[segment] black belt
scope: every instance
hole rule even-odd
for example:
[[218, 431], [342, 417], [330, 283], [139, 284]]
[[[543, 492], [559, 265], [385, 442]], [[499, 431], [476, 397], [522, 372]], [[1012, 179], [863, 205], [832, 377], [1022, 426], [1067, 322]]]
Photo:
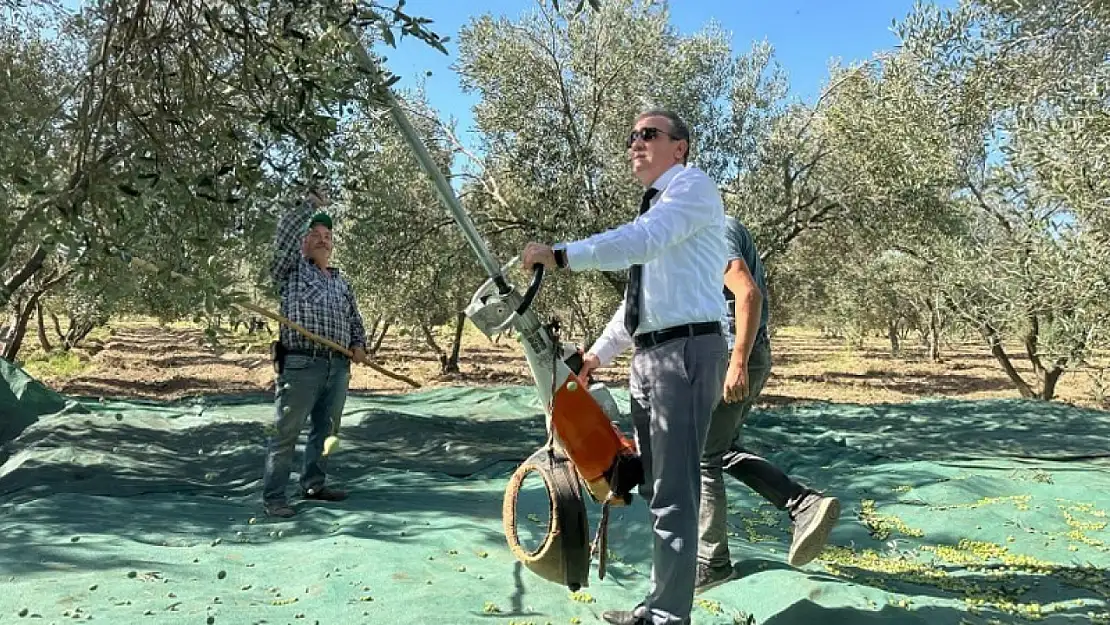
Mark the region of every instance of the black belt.
[[273, 341], [271, 344], [271, 356], [274, 372], [280, 375], [284, 370], [285, 358], [290, 355], [297, 355], [312, 358], [328, 358], [328, 359], [341, 357], [346, 358], [344, 354], [324, 346], [294, 349], [288, 347], [279, 341]]
[[702, 322], [675, 326], [651, 332], [640, 334], [635, 337], [635, 344], [637, 348], [643, 349], [676, 339], [711, 334], [721, 334], [721, 322]]
[[327, 358], [341, 357], [346, 358], [346, 355], [328, 347], [320, 346], [322, 347], [310, 348], [306, 349], [300, 348], [290, 349], [292, 348], [284, 348], [285, 355], [297, 355], [316, 358], [317, 357], [329, 357]]

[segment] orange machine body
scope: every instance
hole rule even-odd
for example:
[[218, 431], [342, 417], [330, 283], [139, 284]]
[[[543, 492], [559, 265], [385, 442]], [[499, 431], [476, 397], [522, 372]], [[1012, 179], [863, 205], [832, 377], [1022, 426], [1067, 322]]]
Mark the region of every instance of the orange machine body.
[[[614, 486], [611, 481], [615, 473], [614, 468], [622, 459], [631, 458], [636, 455], [636, 444], [623, 435], [588, 390], [580, 378], [571, 372], [554, 394], [551, 421], [553, 433], [585, 483], [593, 499], [599, 503], [607, 501]], [[620, 498], [614, 498], [613, 503], [620, 504]]]

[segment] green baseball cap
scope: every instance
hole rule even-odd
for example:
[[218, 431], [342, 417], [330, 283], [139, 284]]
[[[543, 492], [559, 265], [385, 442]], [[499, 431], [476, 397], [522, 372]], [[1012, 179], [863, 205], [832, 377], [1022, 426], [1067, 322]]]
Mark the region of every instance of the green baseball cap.
[[331, 217], [326, 212], [318, 212], [313, 216], [308, 225], [308, 229], [311, 230], [316, 224], [324, 224], [329, 230], [333, 230], [333, 222]]

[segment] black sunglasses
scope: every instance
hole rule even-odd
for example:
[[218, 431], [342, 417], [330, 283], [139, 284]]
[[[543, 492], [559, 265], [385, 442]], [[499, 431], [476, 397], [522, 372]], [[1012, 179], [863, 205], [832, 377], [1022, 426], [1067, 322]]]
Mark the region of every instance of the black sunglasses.
[[627, 146], [629, 149], [636, 140], [641, 139], [646, 142], [650, 142], [661, 134], [665, 135], [677, 141], [680, 138], [670, 133], [654, 127], [646, 127], [641, 129], [632, 131], [627, 141]]

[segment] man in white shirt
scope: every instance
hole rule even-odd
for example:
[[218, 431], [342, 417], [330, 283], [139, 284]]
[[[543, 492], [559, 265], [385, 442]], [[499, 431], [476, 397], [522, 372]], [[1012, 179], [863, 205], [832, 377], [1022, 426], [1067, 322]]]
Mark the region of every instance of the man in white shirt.
[[690, 623], [696, 573], [700, 495], [700, 460], [712, 413], [721, 398], [728, 347], [722, 332], [725, 243], [725, 217], [722, 199], [715, 183], [701, 170], [686, 165], [690, 144], [689, 128], [672, 112], [653, 110], [639, 115], [627, 144], [634, 174], [645, 188], [638, 217], [631, 222], [579, 241], [553, 246], [529, 243], [522, 255], [523, 266], [529, 268], [536, 263], [577, 271], [630, 269], [630, 282], [623, 301], [600, 337], [585, 355], [581, 376], [612, 362], [619, 354], [635, 344], [630, 383], [631, 411], [635, 437], [644, 468], [645, 482], [639, 489], [651, 509], [654, 535], [652, 581], [649, 593], [632, 611], [605, 611], [602, 618], [614, 625], [657, 625]]

